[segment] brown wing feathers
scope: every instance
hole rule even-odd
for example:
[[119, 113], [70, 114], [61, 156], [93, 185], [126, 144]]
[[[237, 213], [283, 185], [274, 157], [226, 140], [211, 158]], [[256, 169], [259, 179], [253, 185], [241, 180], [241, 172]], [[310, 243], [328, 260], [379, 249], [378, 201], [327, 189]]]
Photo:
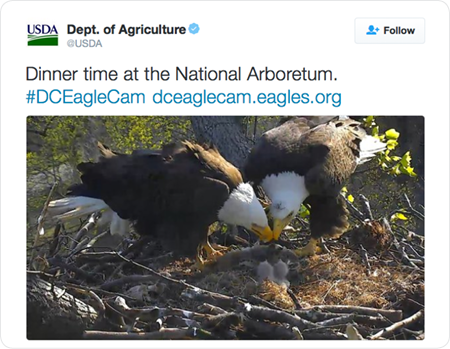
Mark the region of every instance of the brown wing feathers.
[[244, 181], [241, 174], [237, 168], [223, 158], [215, 146], [201, 145], [187, 141], [182, 142], [187, 149], [210, 171], [205, 173], [213, 178], [221, 180], [228, 184], [230, 188], [234, 188]]
[[310, 195], [307, 201], [311, 207], [311, 229], [313, 237], [324, 235], [337, 237], [348, 228], [348, 213], [345, 202], [340, 196], [340, 191], [356, 168], [360, 154], [360, 145], [366, 133], [357, 121], [350, 119], [341, 120], [329, 117], [294, 117], [283, 121], [279, 126], [267, 132], [263, 136], [252, 150], [245, 168], [247, 179], [258, 184], [268, 175], [284, 172], [294, 172], [305, 177], [305, 183]]
[[102, 199], [122, 218], [135, 221], [135, 227], [141, 235], [158, 235], [168, 241], [185, 241], [178, 246], [171, 245], [173, 250], [184, 249], [194, 252], [199, 242], [206, 239], [207, 229], [210, 224], [217, 220], [217, 213], [228, 197], [230, 190], [243, 181], [238, 170], [224, 159], [214, 147], [202, 146], [188, 141], [177, 144], [167, 145], [160, 151], [134, 152], [128, 155], [114, 153], [106, 146], [99, 144], [99, 149], [102, 156], [97, 163], [81, 163], [78, 167], [80, 171], [83, 184], [78, 186], [77, 190], [84, 195]]

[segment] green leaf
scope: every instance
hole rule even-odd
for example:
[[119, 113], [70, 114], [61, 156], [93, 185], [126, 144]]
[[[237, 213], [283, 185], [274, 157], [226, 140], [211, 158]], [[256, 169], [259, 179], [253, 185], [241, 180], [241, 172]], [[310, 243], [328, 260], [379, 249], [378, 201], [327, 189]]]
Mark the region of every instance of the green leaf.
[[400, 162], [402, 166], [407, 167], [411, 166], [410, 165], [411, 159], [410, 153], [408, 150], [403, 156]]
[[373, 136], [375, 137], [379, 135], [379, 126], [377, 126], [373, 128], [372, 131], [372, 136]]
[[372, 115], [365, 118], [364, 117], [365, 127], [369, 128], [373, 126], [374, 124], [374, 116]]
[[300, 209], [300, 217], [303, 218], [309, 217], [310, 213], [310, 212], [307, 208], [306, 206], [302, 205]]
[[393, 139], [389, 139], [386, 144], [387, 145], [387, 149], [392, 150], [396, 148], [398, 144], [398, 142], [397, 141]]
[[402, 220], [405, 221], [409, 219], [402, 213], [400, 212], [398, 212], [394, 214], [391, 217], [391, 221], [400, 220]]
[[397, 140], [401, 134], [398, 132], [394, 129], [390, 129], [385, 132], [386, 137], [390, 140]]
[[414, 168], [413, 168], [409, 166], [410, 167], [403, 167], [401, 168], [402, 172], [410, 176], [411, 177], [416, 177], [417, 175], [418, 174], [414, 173]]
[[394, 168], [393, 166], [389, 172], [394, 175], [399, 175], [401, 174], [400, 165], [401, 164], [398, 164], [394, 166]]

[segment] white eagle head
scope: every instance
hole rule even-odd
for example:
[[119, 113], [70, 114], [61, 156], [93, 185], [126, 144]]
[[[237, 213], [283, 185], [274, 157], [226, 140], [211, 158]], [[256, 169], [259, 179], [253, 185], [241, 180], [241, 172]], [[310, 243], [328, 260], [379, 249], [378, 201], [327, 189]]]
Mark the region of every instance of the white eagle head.
[[303, 202], [309, 195], [305, 185], [305, 178], [293, 172], [285, 172], [277, 174], [273, 174], [265, 177], [261, 184], [272, 203], [269, 210], [270, 215], [273, 219], [273, 231], [274, 239], [277, 240], [283, 230], [297, 214]]
[[223, 206], [219, 211], [218, 218], [222, 221], [228, 224], [238, 225], [250, 230], [256, 234], [262, 241], [269, 241], [273, 239], [273, 233], [269, 226], [267, 216], [252, 187], [249, 183], [241, 183], [237, 188], [232, 191], [229, 197]]

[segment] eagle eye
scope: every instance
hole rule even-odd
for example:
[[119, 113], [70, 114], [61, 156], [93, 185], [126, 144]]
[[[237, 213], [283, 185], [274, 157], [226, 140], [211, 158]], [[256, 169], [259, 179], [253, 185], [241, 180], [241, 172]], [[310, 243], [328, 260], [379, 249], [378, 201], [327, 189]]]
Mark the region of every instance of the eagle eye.
[[277, 203], [273, 206], [275, 206], [275, 209], [279, 210], [283, 210], [284, 208], [283, 204], [281, 203]]

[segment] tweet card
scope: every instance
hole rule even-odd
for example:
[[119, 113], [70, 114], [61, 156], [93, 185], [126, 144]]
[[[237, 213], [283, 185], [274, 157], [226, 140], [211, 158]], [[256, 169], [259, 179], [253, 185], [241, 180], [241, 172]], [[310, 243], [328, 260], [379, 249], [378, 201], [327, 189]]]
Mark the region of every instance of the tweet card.
[[7, 348], [81, 348], [208, 347], [213, 339], [216, 346], [227, 348], [234, 340], [243, 340], [252, 347], [270, 347], [280, 339], [285, 347], [386, 348], [441, 348], [449, 341], [449, 95], [449, 2], [429, 1], [3, 1], [1, 11], [1, 101], [0, 105], [1, 155], [1, 341]]

